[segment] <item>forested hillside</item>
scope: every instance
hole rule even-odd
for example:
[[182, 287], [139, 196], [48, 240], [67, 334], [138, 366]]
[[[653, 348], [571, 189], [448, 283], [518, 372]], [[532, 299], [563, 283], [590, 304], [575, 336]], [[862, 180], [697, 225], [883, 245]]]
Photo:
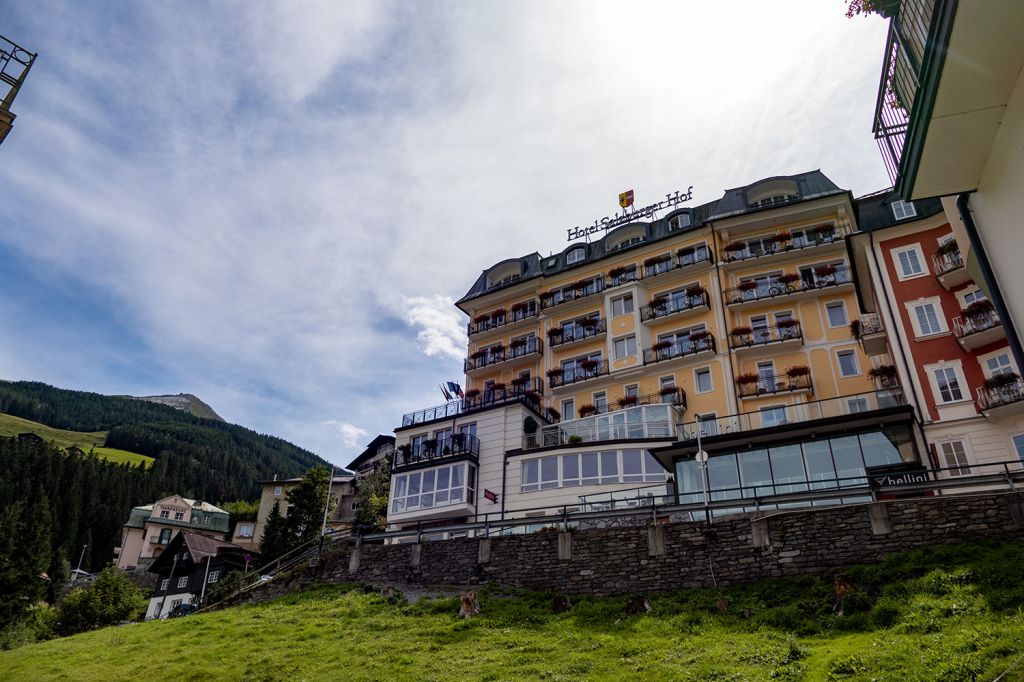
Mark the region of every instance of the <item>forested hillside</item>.
[[167, 491], [215, 502], [238, 499], [253, 499], [258, 493], [256, 481], [263, 478], [300, 476], [312, 466], [324, 463], [317, 456], [279, 438], [260, 434], [240, 426], [203, 418], [163, 405], [135, 399], [60, 389], [37, 382], [0, 382], [0, 412], [35, 421], [52, 427], [86, 432], [109, 431], [104, 446], [126, 450], [156, 458], [152, 470], [173, 487]]

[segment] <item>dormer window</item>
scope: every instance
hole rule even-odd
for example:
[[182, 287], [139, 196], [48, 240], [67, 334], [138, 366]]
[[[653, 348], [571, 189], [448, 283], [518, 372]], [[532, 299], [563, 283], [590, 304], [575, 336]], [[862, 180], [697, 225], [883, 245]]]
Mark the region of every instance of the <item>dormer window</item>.
[[619, 242], [609, 247], [608, 251], [611, 252], [617, 251], [630, 246], [644, 242], [646, 238], [642, 235], [637, 235]]
[[895, 220], [902, 220], [913, 217], [916, 217], [916, 210], [912, 202], [905, 202], [901, 200], [894, 200], [891, 204], [891, 206]]
[[669, 220], [668, 227], [670, 232], [681, 230], [691, 226], [691, 217], [689, 213], [682, 213]]
[[568, 252], [567, 257], [567, 264], [574, 264], [583, 261], [586, 256], [586, 251], [585, 247], [578, 247]]
[[796, 196], [794, 195], [774, 195], [761, 199], [753, 204], [755, 207], [764, 207], [782, 204], [789, 202]]
[[789, 178], [776, 178], [759, 183], [747, 190], [746, 194], [749, 207], [754, 208], [768, 207], [788, 203], [798, 198], [799, 194], [797, 184]]

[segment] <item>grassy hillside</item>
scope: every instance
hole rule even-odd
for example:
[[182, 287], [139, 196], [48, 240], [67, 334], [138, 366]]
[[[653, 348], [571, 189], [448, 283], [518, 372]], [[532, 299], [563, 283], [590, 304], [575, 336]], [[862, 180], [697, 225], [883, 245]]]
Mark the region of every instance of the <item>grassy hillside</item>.
[[518, 679], [771, 680], [991, 680], [1010, 668], [1003, 680], [1024, 680], [1024, 662], [1010, 670], [1024, 647], [1024, 547], [1010, 544], [941, 548], [904, 555], [875, 566], [851, 568], [846, 574], [858, 589], [845, 602], [846, 616], [835, 616], [832, 583], [829, 579], [793, 578], [719, 590], [695, 590], [651, 597], [652, 614], [625, 618], [622, 599], [575, 599], [572, 612], [552, 614], [550, 595], [527, 594], [510, 597], [485, 589], [479, 616], [467, 621], [456, 620], [457, 599], [428, 599], [409, 604], [341, 586], [323, 587], [262, 605], [237, 608], [170, 621], [116, 627], [0, 653], [0, 679], [136, 680], [149, 678], [199, 680], [379, 680]]
[[107, 431], [82, 432], [53, 428], [39, 423], [6, 414], [0, 413], [0, 436], [15, 436], [27, 432], [34, 433], [62, 448], [77, 447], [87, 452], [93, 450], [98, 457], [118, 463], [129, 463], [133, 465], [145, 462], [148, 468], [152, 463], [154, 458], [119, 449], [102, 447], [107, 435]]

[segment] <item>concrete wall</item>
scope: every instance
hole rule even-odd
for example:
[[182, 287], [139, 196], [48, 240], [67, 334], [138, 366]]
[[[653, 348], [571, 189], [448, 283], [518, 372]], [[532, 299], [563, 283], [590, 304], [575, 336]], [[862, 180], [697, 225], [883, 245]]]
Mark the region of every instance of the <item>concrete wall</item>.
[[[925, 546], [991, 539], [1024, 542], [1024, 494], [990, 494], [977, 496], [923, 498], [843, 507], [772, 512], [758, 519], [743, 516], [719, 521], [709, 529], [698, 523], [675, 523], [498, 537], [490, 539], [470, 538], [410, 545], [369, 545], [342, 548], [324, 557], [317, 567], [296, 576], [293, 588], [312, 582], [422, 583], [463, 585], [492, 582], [507, 586], [575, 594], [607, 595], [731, 584], [787, 575], [825, 572], [842, 566], [881, 560], [885, 556]], [[280, 580], [264, 596], [281, 594]], [[261, 598], [253, 593], [247, 601]]]

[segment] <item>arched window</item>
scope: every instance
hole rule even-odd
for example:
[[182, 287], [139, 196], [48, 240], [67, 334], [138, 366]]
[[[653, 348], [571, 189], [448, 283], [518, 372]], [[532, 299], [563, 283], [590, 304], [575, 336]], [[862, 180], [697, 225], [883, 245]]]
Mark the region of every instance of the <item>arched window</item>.
[[573, 249], [567, 253], [567, 264], [572, 264], [583, 261], [586, 256], [586, 248], [581, 246]]

